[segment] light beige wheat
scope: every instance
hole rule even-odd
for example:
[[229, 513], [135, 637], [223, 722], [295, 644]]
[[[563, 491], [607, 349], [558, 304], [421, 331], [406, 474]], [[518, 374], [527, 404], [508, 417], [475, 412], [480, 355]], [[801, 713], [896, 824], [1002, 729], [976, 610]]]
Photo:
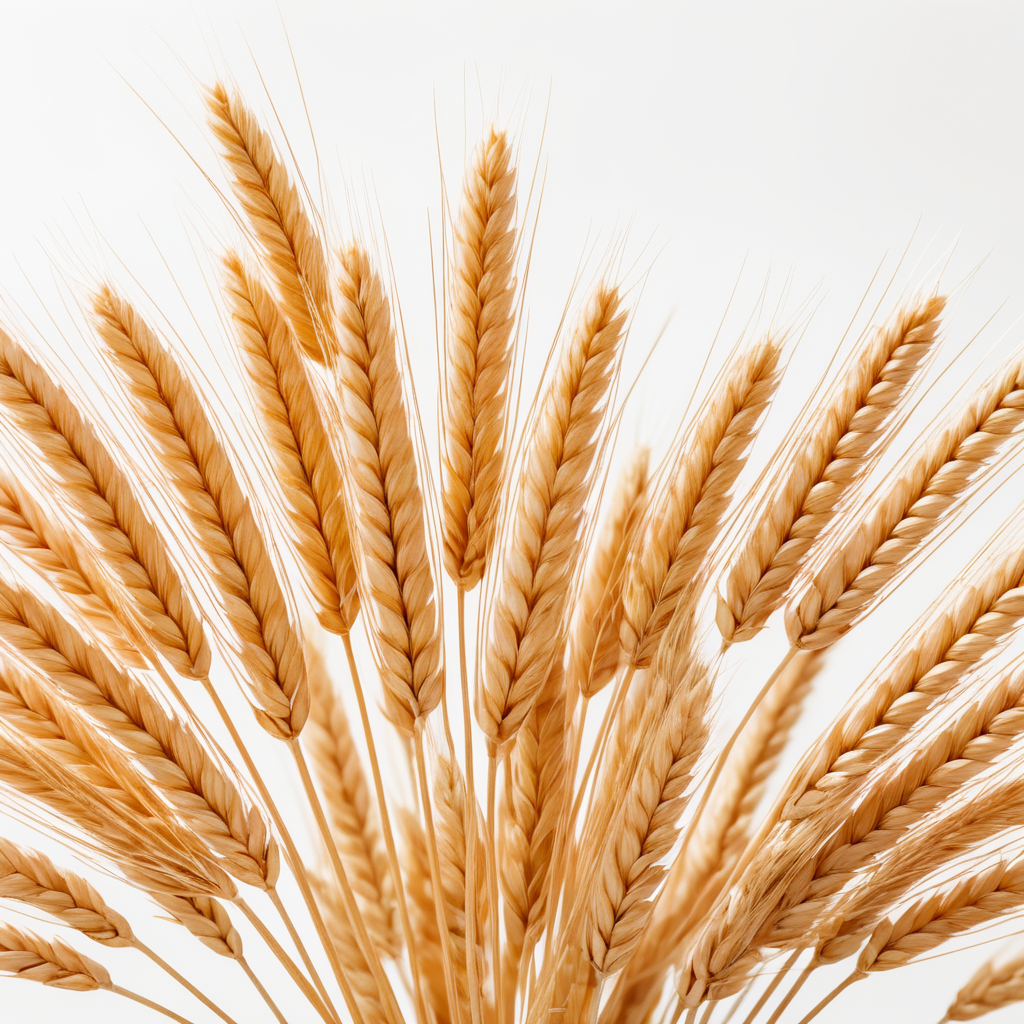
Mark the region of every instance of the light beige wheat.
[[519, 480], [509, 508], [510, 520], [501, 555], [500, 576], [491, 611], [476, 706], [476, 717], [493, 750], [502, 749], [512, 740], [550, 672], [558, 635], [563, 626], [570, 585], [580, 560], [580, 538], [586, 500], [591, 488], [608, 402], [617, 374], [618, 358], [626, 318], [616, 288], [603, 283], [592, 293], [559, 357], [553, 376], [541, 398]]
[[934, 342], [946, 299], [934, 297], [907, 306], [876, 336], [847, 370], [769, 499], [765, 513], [752, 526], [738, 554], [734, 558], [720, 592], [716, 618], [725, 640], [742, 640], [756, 634], [779, 603], [812, 545], [834, 514], [840, 498], [857, 482], [867, 466], [867, 457], [886, 437], [887, 425]]
[[442, 518], [446, 570], [462, 589], [472, 589], [483, 575], [494, 530], [505, 454], [503, 445], [511, 363], [512, 308], [516, 281], [513, 270], [515, 240], [516, 172], [506, 134], [492, 128], [477, 150], [464, 181], [459, 212], [455, 223], [446, 321], [441, 495], [444, 514]]

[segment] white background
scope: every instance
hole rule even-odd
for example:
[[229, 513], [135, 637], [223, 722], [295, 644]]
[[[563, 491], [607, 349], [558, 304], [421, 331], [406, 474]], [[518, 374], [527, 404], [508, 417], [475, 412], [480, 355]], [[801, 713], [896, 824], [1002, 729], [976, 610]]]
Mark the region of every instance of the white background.
[[[424, 408], [432, 405], [433, 329], [427, 215], [440, 222], [438, 151], [454, 192], [464, 152], [491, 116], [521, 132], [523, 177], [538, 162], [547, 172], [528, 296], [531, 343], [543, 351], [583, 255], [591, 254], [586, 280], [610, 247], [621, 245], [628, 282], [646, 282], [633, 327], [633, 370], [670, 314], [666, 337], [625, 421], [624, 434], [663, 440], [686, 403], [743, 264], [745, 268], [721, 345], [734, 341], [767, 279], [770, 311], [784, 297], [784, 319], [807, 301], [819, 305], [794, 367], [793, 397], [828, 360], [880, 262], [886, 279], [910, 245], [894, 292], [934, 279], [955, 245], [943, 284], [957, 287], [982, 264], [969, 288], [959, 287], [942, 362], [947, 362], [996, 314], [963, 361], [929, 393], [934, 412], [985, 357], [1021, 343], [1024, 294], [1023, 12], [1016, 3], [530, 3], [496, 4], [274, 3], [2, 3], [0, 11], [0, 284], [12, 313], [60, 344], [42, 309], [65, 321], [59, 297], [107, 270], [126, 280], [123, 260], [183, 333], [192, 330], [163, 260], [201, 315], [206, 300], [193, 244], [232, 236], [227, 216], [190, 158], [209, 170], [215, 161], [202, 133], [196, 83], [230, 70], [258, 110], [270, 114], [258, 66], [308, 182], [316, 189], [317, 168], [282, 25], [289, 33], [338, 227], [381, 218], [390, 246]], [[883, 975], [853, 988], [823, 1020], [934, 1021], [989, 946]], [[24, 983], [0, 982], [0, 1020], [142, 1021], [144, 1015], [106, 994], [64, 995]], [[134, 954], [99, 953], [123, 984], [146, 986]], [[890, 602], [896, 624], [914, 613], [911, 589]], [[929, 598], [953, 573], [944, 565], [932, 571]], [[199, 948], [185, 942], [173, 947], [188, 964]], [[213, 964], [228, 987], [232, 964]], [[840, 976], [807, 987], [819, 996]], [[265, 1019], [257, 1004], [242, 1020]], [[865, 657], [848, 645], [843, 662]]]

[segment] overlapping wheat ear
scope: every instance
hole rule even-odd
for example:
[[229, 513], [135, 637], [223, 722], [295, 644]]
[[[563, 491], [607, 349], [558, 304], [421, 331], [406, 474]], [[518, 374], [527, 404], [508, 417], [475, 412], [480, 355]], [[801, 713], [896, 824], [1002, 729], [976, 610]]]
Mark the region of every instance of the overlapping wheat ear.
[[[101, 396], [15, 331], [0, 331], [0, 793], [17, 819], [76, 851], [80, 872], [0, 834], [0, 899], [85, 941], [140, 952], [224, 1023], [315, 1014], [327, 1024], [596, 1024], [725, 1024], [724, 1002], [751, 993], [767, 958], [784, 958], [743, 1024], [774, 1024], [790, 1011], [814, 969], [850, 958], [853, 973], [803, 1018], [823, 1014], [852, 982], [912, 962], [949, 939], [1024, 911], [1020, 814], [1024, 807], [1024, 674], [1015, 641], [1024, 610], [1024, 563], [1013, 517], [888, 651], [779, 787], [771, 785], [812, 682], [829, 676], [829, 653], [971, 512], [982, 482], [1007, 488], [1024, 405], [1019, 355], [1010, 359], [954, 414], [941, 417], [874, 482], [937, 348], [947, 299], [927, 292], [860, 337], [772, 451], [760, 451], [761, 424], [789, 413], [771, 406], [798, 338], [751, 327], [656, 461], [657, 437], [617, 459], [629, 287], [606, 264], [555, 336], [532, 405], [519, 417], [522, 226], [515, 141], [491, 127], [471, 155], [442, 250], [438, 450], [424, 439], [387, 249], [343, 242], [238, 92], [218, 83], [204, 93], [240, 240], [221, 260], [222, 327], [262, 442], [250, 449], [196, 353], [111, 282], [88, 289], [79, 357]], [[100, 895], [102, 872], [115, 875], [247, 983], [258, 1008], [219, 1004], [152, 946]], [[75, 991], [110, 991], [153, 1013], [189, 1023], [161, 994], [130, 991], [63, 940], [0, 925], [0, 972]], [[788, 652], [744, 709], [733, 698], [737, 647], [782, 608]], [[967, 1019], [1024, 995], [1011, 960], [977, 975], [949, 1008], [947, 1019]], [[267, 780], [283, 770], [266, 748], [267, 734], [292, 758], [301, 813], [285, 814]], [[464, 748], [457, 751], [444, 659], [458, 651]], [[278, 979], [249, 964], [253, 943], [279, 965]], [[478, 799], [473, 753], [484, 744], [488, 783]], [[293, 832], [303, 816], [315, 825], [309, 857]], [[248, 887], [265, 892], [273, 920], [247, 902]], [[586, 712], [604, 706], [592, 746]], [[453, 624], [444, 613], [446, 588], [455, 592]], [[332, 976], [320, 978], [315, 936]]]

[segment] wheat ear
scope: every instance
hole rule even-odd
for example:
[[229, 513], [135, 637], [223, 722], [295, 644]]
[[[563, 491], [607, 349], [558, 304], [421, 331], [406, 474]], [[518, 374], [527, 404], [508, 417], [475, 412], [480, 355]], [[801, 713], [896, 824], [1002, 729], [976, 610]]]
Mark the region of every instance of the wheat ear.
[[362, 600], [379, 662], [386, 714], [405, 734], [411, 734], [417, 719], [433, 710], [442, 699], [444, 672], [433, 575], [428, 550], [423, 497], [418, 478], [417, 461], [401, 385], [396, 334], [381, 280], [363, 249], [353, 244], [342, 253], [338, 306], [338, 351], [331, 354], [341, 399], [347, 491], [352, 517], [353, 540], [359, 548], [358, 565]]
[[233, 252], [225, 256], [225, 290], [237, 343], [270, 451], [273, 467], [296, 539], [294, 547], [317, 604], [320, 624], [335, 633], [348, 633], [358, 611], [358, 596], [345, 512], [339, 466], [325, 438], [323, 425], [318, 417], [312, 382], [293, 334], [261, 280]]
[[566, 716], [567, 686], [563, 662], [556, 660], [549, 677], [520, 729], [507, 763], [498, 824], [500, 845], [499, 872], [504, 901], [505, 943], [503, 950], [503, 994], [506, 1000], [506, 1019], [511, 1020], [520, 965], [543, 928], [550, 886], [549, 875], [559, 819], [562, 814], [567, 787]]
[[445, 347], [441, 497], [445, 568], [461, 589], [469, 591], [481, 580], [494, 533], [504, 460], [505, 423], [512, 352], [511, 339], [513, 323], [516, 174], [506, 133], [491, 129], [476, 151], [463, 183], [462, 198], [455, 226], [447, 308]]
[[644, 700], [664, 709], [660, 725], [649, 743], [643, 751], [624, 795], [620, 828], [613, 829], [596, 871], [596, 891], [578, 898], [590, 897], [584, 932], [586, 953], [599, 975], [605, 977], [623, 968], [636, 949], [653, 910], [653, 896], [668, 870], [661, 862], [676, 840], [695, 765], [709, 735], [709, 715], [714, 675], [694, 656], [684, 670], [673, 656], [669, 665], [657, 667]]
[[589, 700], [614, 678], [621, 659], [619, 634], [623, 613], [623, 588], [627, 557], [643, 512], [648, 482], [649, 449], [641, 447], [634, 452], [619, 478], [605, 522], [597, 539], [573, 618], [569, 646], [569, 686]]
[[1021, 386], [1022, 367], [1015, 361], [977, 393], [964, 409], [936, 438], [929, 437], [916, 457], [906, 465], [848, 537], [844, 536], [838, 550], [807, 587], [795, 594], [786, 610], [786, 624], [790, 642], [802, 648], [824, 648], [839, 639], [865, 614], [881, 591], [892, 583], [930, 533], [954, 511], [1024, 423], [1024, 390]]
[[692, 429], [679, 434], [670, 456], [670, 469], [651, 497], [640, 528], [640, 543], [627, 564], [623, 596], [622, 644], [632, 664], [642, 668], [650, 664], [685, 591], [721, 529], [735, 482], [743, 467], [759, 423], [781, 381], [780, 346], [769, 336], [740, 354], [716, 382], [698, 414]]
[[208, 405], [173, 352], [164, 345], [131, 304], [104, 287], [94, 297], [95, 326], [108, 356], [166, 472], [184, 500], [190, 523], [197, 530], [199, 546], [209, 558], [212, 578], [224, 602], [226, 613], [243, 645], [239, 656], [251, 683], [249, 696], [259, 723], [272, 734], [287, 739], [299, 734], [308, 712], [308, 696], [301, 638], [293, 623], [272, 557], [224, 443], [207, 411]]
[[322, 651], [309, 644], [306, 654], [311, 700], [310, 716], [301, 739], [308, 750], [314, 771], [323, 793], [332, 835], [349, 877], [368, 931], [379, 949], [388, 956], [396, 957], [400, 948], [400, 940], [395, 927], [395, 908], [393, 888], [379, 827], [370, 803], [370, 793], [342, 702], [336, 693]]
[[991, 960], [984, 963], [960, 990], [947, 1012], [947, 1019], [958, 1021], [972, 1020], [1011, 1004], [1024, 1000], [1024, 959], [1019, 952], [1000, 962]]
[[0, 922], [0, 973], [33, 981], [57, 988], [80, 992], [112, 988], [111, 977], [103, 966], [82, 955], [57, 937], [49, 940], [4, 922]]
[[859, 480], [868, 465], [867, 457], [891, 432], [887, 426], [936, 339], [939, 319], [946, 299], [934, 297], [908, 305], [875, 337], [843, 375], [804, 444], [787, 467], [767, 505], [766, 511], [754, 525], [729, 569], [719, 595], [716, 619], [725, 640], [743, 640], [757, 633], [780, 602], [813, 543], [835, 513], [840, 498]]
[[505, 747], [513, 738], [549, 674], [568, 599], [569, 586], [579, 562], [579, 536], [599, 448], [609, 397], [617, 375], [618, 359], [626, 316], [615, 287], [602, 283], [592, 294], [559, 358], [555, 372], [541, 398], [516, 492], [509, 508], [510, 520], [501, 555], [501, 573], [491, 610], [483, 660], [482, 685], [477, 686], [476, 717], [493, 750]]
[[[161, 533], [140, 501], [123, 467], [102, 443], [98, 435], [46, 369], [7, 333], [0, 329], [0, 396], [5, 413], [40, 452], [43, 460], [59, 477], [61, 498], [82, 514], [105, 562], [127, 592], [127, 602], [140, 610], [152, 641], [169, 661], [184, 673], [202, 676], [209, 670], [210, 654], [199, 619], [190, 603]], [[46, 524], [37, 520], [31, 525], [71, 565], [76, 565], [74, 540], [48, 534]], [[100, 593], [104, 592], [90, 579], [89, 584]]]
[[221, 146], [222, 157], [230, 173], [232, 187], [249, 223], [266, 272], [276, 287], [284, 311], [306, 355], [323, 362], [322, 333], [331, 320], [329, 277], [323, 247], [302, 205], [299, 195], [272, 143], [240, 96], [217, 83], [205, 93], [210, 128]]

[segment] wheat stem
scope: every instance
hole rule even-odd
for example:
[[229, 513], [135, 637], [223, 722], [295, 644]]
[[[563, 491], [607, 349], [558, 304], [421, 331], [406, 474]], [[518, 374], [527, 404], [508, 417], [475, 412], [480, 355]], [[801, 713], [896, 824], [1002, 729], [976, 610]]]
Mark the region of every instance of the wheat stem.
[[[363, 1024], [362, 1015], [347, 981], [306, 876], [302, 863], [289, 831], [263, 778], [229, 713], [209, 680], [204, 678], [204, 687], [230, 735], [279, 833], [290, 866], [321, 943], [327, 955], [348, 1007], [357, 1021]], [[341, 1020], [307, 951], [293, 928], [282, 904], [278, 908], [307, 970], [335, 1020]], [[274, 891], [272, 887], [268, 894], [274, 899]]]
[[457, 588], [457, 608], [460, 675], [462, 698], [465, 757], [464, 771], [467, 791], [466, 810], [466, 907], [467, 979], [468, 983], [472, 1024], [482, 1024], [481, 993], [477, 970], [476, 901], [477, 833], [472, 731], [472, 717], [470, 700], [466, 648], [465, 611], [465, 588], [460, 584]]
[[206, 995], [177, 971], [153, 950], [136, 938], [131, 945], [147, 957], [203, 1004], [228, 1024], [238, 1024]]
[[[430, 800], [430, 791], [426, 771], [426, 763], [422, 737], [424, 718], [417, 718], [413, 739], [416, 767], [427, 838], [427, 849], [430, 867], [431, 885], [445, 980], [446, 992], [452, 1024], [460, 1024], [461, 1018], [457, 987], [450, 945], [449, 930], [444, 911], [442, 885], [435, 829]], [[466, 954], [472, 958], [477, 954], [471, 949]]]
[[110, 985], [108, 991], [121, 996], [159, 1013], [181, 1024], [192, 1024], [194, 1023], [164, 1006], [137, 993], [117, 985]]
[[491, 904], [493, 909], [490, 932], [495, 999], [499, 1024], [509, 1024], [505, 1019], [506, 1008], [503, 996], [500, 939], [498, 880], [498, 870], [496, 861], [497, 835], [496, 810], [495, 806], [497, 766], [497, 750], [489, 743], [488, 748], [487, 819], [488, 884]]
[[286, 1019], [264, 986], [255, 974], [245, 958], [239, 956], [238, 963], [267, 1005], [281, 1024], [288, 1024]]
[[376, 747], [371, 728], [363, 689], [350, 637], [347, 633], [343, 640], [350, 676], [355, 692], [368, 753], [388, 859], [396, 894], [399, 913], [412, 973], [418, 1020], [425, 1022], [427, 1018], [422, 988], [422, 980], [415, 940], [409, 916], [408, 906], [386, 800]]
[[260, 917], [253, 911], [243, 899], [239, 898], [233, 902], [252, 925], [254, 929], [322, 1018], [328, 1024], [339, 1022], [340, 1018], [332, 1006], [329, 1011], [319, 993], [314, 989], [310, 981], [301, 971]]
[[782, 1015], [800, 991], [818, 964], [813, 957], [798, 977], [796, 981], [780, 1002], [766, 1024], [776, 1024]]
[[823, 1010], [843, 992], [855, 982], [865, 975], [859, 971], [855, 971], [835, 987], [824, 997], [816, 1005], [809, 1013], [802, 1018], [799, 1024], [808, 1024]]
[[801, 950], [794, 951], [775, 975], [745, 1019], [743, 1024], [755, 1024], [758, 1015], [778, 988], [801, 954]]

